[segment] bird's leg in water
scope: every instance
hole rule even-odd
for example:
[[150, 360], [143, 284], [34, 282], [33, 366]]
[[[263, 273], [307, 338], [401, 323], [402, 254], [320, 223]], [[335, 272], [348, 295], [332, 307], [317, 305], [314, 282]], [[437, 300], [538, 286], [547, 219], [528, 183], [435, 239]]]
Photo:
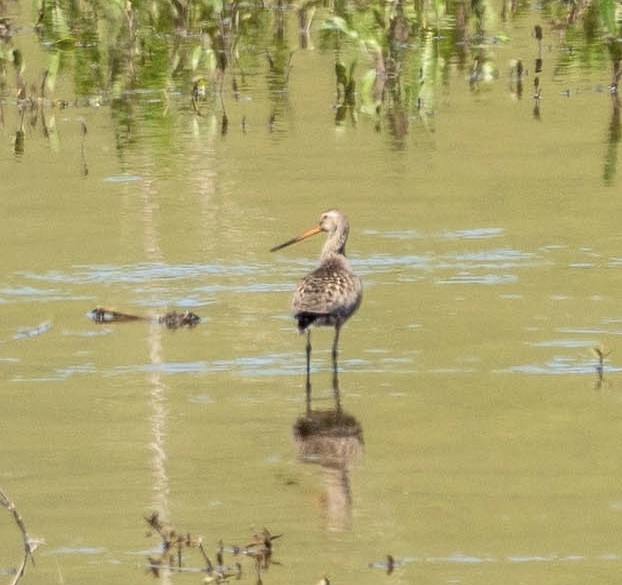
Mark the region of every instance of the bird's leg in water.
[[339, 415], [341, 412], [341, 406], [338, 376], [337, 353], [338, 355], [338, 343], [340, 331], [340, 326], [336, 324], [335, 329], [335, 335], [333, 343], [332, 351], [333, 371], [333, 388], [336, 410]]
[[311, 334], [310, 327], [307, 330], [306, 357], [306, 413], [309, 418], [311, 414], [311, 389], [310, 370], [311, 346], [311, 342], [310, 338]]

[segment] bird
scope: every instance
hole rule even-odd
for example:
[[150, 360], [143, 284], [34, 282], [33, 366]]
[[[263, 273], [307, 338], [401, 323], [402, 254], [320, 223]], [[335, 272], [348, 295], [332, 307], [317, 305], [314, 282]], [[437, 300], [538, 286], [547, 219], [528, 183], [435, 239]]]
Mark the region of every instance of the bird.
[[341, 411], [338, 382], [338, 370], [337, 359], [339, 338], [341, 327], [359, 308], [362, 298], [362, 283], [360, 277], [353, 272], [347, 259], [345, 250], [349, 232], [349, 223], [345, 214], [337, 209], [332, 209], [322, 213], [317, 224], [300, 235], [272, 248], [271, 253], [322, 232], [327, 234], [320, 256], [320, 265], [301, 280], [294, 293], [291, 304], [292, 311], [297, 322], [298, 332], [307, 334], [306, 349], [306, 382], [307, 416], [311, 411], [311, 393], [310, 370], [311, 346], [311, 326], [331, 326], [335, 331], [332, 347], [333, 385], [337, 412]]

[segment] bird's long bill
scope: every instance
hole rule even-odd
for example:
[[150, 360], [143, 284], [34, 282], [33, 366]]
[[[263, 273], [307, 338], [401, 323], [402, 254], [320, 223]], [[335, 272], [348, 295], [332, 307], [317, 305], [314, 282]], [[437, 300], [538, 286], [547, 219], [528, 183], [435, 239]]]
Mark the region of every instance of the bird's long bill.
[[273, 252], [293, 244], [301, 241], [322, 231], [321, 227], [319, 225], [313, 227], [296, 237], [281, 244], [274, 247], [269, 251]]

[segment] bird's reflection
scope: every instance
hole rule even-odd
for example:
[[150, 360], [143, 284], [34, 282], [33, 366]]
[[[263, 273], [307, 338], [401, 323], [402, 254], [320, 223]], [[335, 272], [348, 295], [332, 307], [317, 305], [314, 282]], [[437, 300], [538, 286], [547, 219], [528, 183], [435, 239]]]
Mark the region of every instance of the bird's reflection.
[[363, 445], [363, 430], [358, 420], [350, 414], [338, 408], [329, 410], [311, 410], [296, 420], [293, 426], [293, 432], [298, 454], [302, 462], [319, 464], [323, 473], [323, 481], [326, 489], [325, 498], [328, 528], [332, 530], [347, 530], [351, 524], [351, 512], [352, 502], [349, 475], [349, 469], [361, 456]]

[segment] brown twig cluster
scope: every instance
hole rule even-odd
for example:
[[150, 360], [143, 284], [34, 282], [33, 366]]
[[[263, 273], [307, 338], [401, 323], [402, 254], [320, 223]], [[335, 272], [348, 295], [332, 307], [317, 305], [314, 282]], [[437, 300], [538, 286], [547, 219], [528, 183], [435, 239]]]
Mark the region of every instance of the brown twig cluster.
[[[216, 553], [216, 562], [213, 564], [207, 553], [201, 536], [193, 536], [189, 533], [178, 532], [165, 522], [161, 520], [158, 513], [154, 512], [145, 519], [150, 528], [148, 535], [158, 534], [161, 539], [161, 551], [159, 555], [148, 557], [148, 571], [158, 578], [163, 570], [178, 571], [193, 571], [207, 573], [204, 582], [209, 583], [222, 583], [234, 579], [239, 581], [242, 577], [242, 566], [239, 560], [230, 565], [225, 564], [224, 559], [225, 551], [236, 557], [242, 555], [253, 559], [256, 576], [256, 585], [262, 585], [262, 574], [272, 564], [278, 564], [272, 557], [272, 541], [279, 538], [282, 534], [272, 535], [265, 527], [260, 534], [256, 534], [249, 544], [242, 546], [232, 545], [227, 547], [220, 540]], [[198, 549], [201, 555], [203, 563], [201, 567], [184, 566], [184, 553], [192, 549]]]
[[35, 564], [33, 554], [39, 546], [45, 542], [40, 539], [34, 539], [29, 536], [24, 522], [22, 517], [13, 503], [2, 489], [0, 489], [0, 505], [8, 510], [11, 514], [22, 536], [24, 552], [24, 554], [19, 566], [12, 571], [12, 579], [9, 585], [16, 585], [24, 574], [28, 560], [29, 558], [33, 565]]

